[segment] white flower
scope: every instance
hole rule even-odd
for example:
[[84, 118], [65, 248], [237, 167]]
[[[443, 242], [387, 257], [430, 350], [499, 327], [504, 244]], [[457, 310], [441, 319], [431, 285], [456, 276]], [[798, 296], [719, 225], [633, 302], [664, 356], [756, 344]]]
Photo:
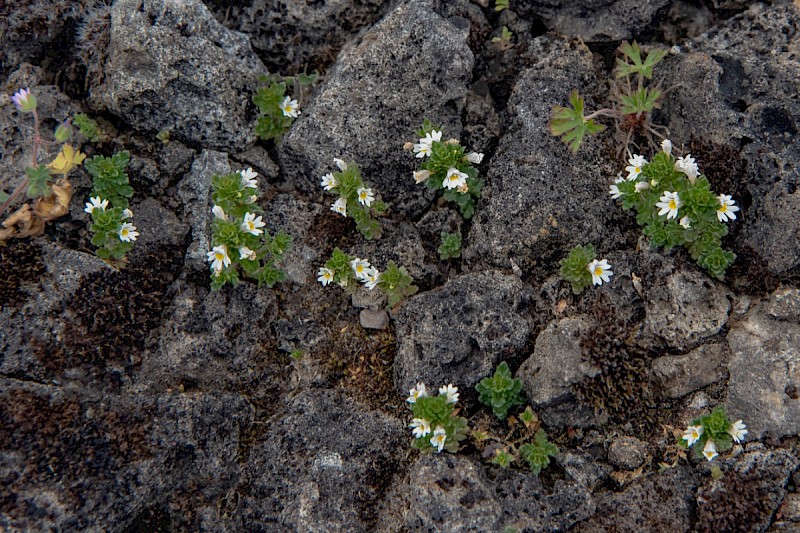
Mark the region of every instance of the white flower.
[[124, 242], [131, 242], [136, 240], [140, 233], [135, 230], [137, 229], [132, 223], [123, 223], [118, 233], [120, 240]]
[[647, 160], [642, 155], [636, 155], [628, 160], [629, 165], [625, 169], [626, 172], [628, 172], [627, 180], [633, 180], [637, 178], [642, 171], [642, 167], [647, 164]]
[[672, 144], [670, 140], [666, 139], [664, 139], [661, 143], [661, 145], [662, 151], [668, 155], [671, 155], [672, 149]]
[[459, 398], [458, 388], [448, 383], [448, 385], [440, 387], [439, 394], [445, 394], [447, 398], [447, 404], [454, 404], [458, 402]]
[[441, 452], [444, 447], [445, 442], [446, 438], [446, 433], [445, 429], [441, 426], [437, 426], [434, 431], [433, 437], [429, 440], [432, 446], [437, 449], [437, 452]]
[[484, 158], [484, 154], [482, 153], [471, 152], [466, 155], [468, 161], [474, 164], [480, 164]]
[[375, 199], [374, 194], [371, 188], [360, 187], [357, 191], [358, 199], [359, 203], [368, 207], [369, 207], [374, 200]]
[[606, 259], [600, 260], [599, 261], [595, 259], [588, 264], [587, 269], [591, 272], [592, 280], [594, 285], [600, 285], [604, 282], [608, 283], [613, 275], [611, 268]]
[[419, 139], [419, 143], [413, 145], [413, 150], [417, 158], [421, 158], [431, 155], [433, 142], [437, 142], [441, 141], [442, 133], [441, 131], [433, 130], [431, 132], [427, 133], [425, 137]]
[[247, 168], [249, 169], [239, 171], [241, 178], [242, 187], [247, 188], [257, 188], [257, 179], [258, 173], [251, 168]]
[[718, 455], [717, 451], [716, 446], [713, 440], [709, 439], [706, 443], [703, 449], [702, 453], [708, 461], [712, 460]]
[[343, 172], [347, 170], [347, 164], [344, 160], [337, 158], [333, 158], [333, 160], [336, 166]]
[[676, 163], [674, 165], [674, 169], [679, 172], [686, 174], [688, 178], [692, 181], [697, 177], [698, 173], [698, 167], [691, 155], [688, 154], [685, 156], [677, 159]]
[[244, 232], [249, 233], [253, 235], [259, 235], [263, 233], [262, 228], [266, 226], [266, 223], [262, 221], [262, 216], [256, 217], [255, 213], [245, 212], [244, 219], [240, 227]]
[[731, 425], [727, 432], [733, 439], [736, 443], [740, 443], [748, 432], [745, 425], [741, 419], [731, 424]]
[[36, 107], [37, 102], [35, 97], [28, 88], [24, 88], [13, 94], [11, 98], [18, 110], [25, 113], [33, 111]]
[[317, 280], [324, 286], [326, 286], [334, 280], [334, 271], [331, 269], [325, 267], [321, 267], [318, 272], [318, 276]]
[[424, 419], [418, 418], [413, 418], [409, 427], [413, 428], [412, 433], [415, 438], [421, 438], [427, 435], [431, 432], [430, 422]]
[[321, 186], [327, 191], [332, 189], [338, 186], [338, 182], [331, 172], [321, 177]]
[[721, 207], [717, 211], [717, 217], [720, 222], [725, 222], [737, 219], [735, 212], [739, 211], [739, 207], [735, 205], [735, 202], [730, 195], [721, 194], [717, 197]]
[[342, 215], [342, 216], [346, 216], [347, 199], [342, 197], [335, 201], [331, 206], [331, 210], [336, 212]]
[[84, 212], [91, 214], [95, 208], [99, 208], [103, 211], [105, 211], [108, 205], [109, 201], [107, 200], [103, 200], [98, 196], [94, 197], [90, 197], [90, 201], [85, 204]]
[[687, 446], [691, 446], [700, 439], [703, 433], [703, 427], [700, 425], [690, 425], [683, 434], [683, 438], [686, 442]]
[[281, 109], [284, 116], [296, 118], [301, 113], [298, 105], [298, 101], [287, 96], [286, 96], [281, 104]]
[[133, 212], [128, 208], [127, 208], [123, 210], [122, 214], [123, 220], [126, 219], [131, 219], [133, 216]]
[[217, 205], [214, 205], [213, 209], [212, 207], [212, 212], [215, 217], [222, 220], [227, 221], [228, 219], [221, 206]]
[[415, 388], [410, 389], [409, 396], [406, 400], [409, 403], [414, 403], [420, 398], [429, 396], [428, 395], [425, 384], [421, 382], [416, 384]]
[[246, 246], [243, 246], [238, 249], [240, 255], [240, 259], [244, 260], [245, 259], [253, 261], [257, 260], [257, 255], [255, 251], [250, 249]]
[[371, 268], [370, 264], [366, 259], [354, 258], [350, 263], [351, 268], [352, 268], [357, 279], [362, 280], [367, 279], [369, 273], [369, 269]]
[[468, 176], [464, 173], [453, 167], [449, 167], [445, 180], [443, 184], [445, 188], [450, 189], [457, 189], [461, 187], [465, 187], [467, 185], [466, 180]]
[[362, 281], [368, 290], [373, 290], [377, 285], [380, 281], [380, 272], [376, 268], [372, 267], [368, 269], [366, 277]]
[[650, 184], [646, 182], [637, 182], [635, 185], [635, 190], [636, 192], [640, 192], [646, 190], [650, 188]]
[[218, 273], [221, 272], [224, 267], [228, 267], [231, 263], [231, 260], [228, 255], [227, 248], [225, 244], [214, 247], [211, 251], [207, 252], [207, 261], [211, 262], [211, 268]]
[[685, 216], [680, 219], [679, 223], [685, 230], [691, 229], [691, 219], [687, 216]]
[[425, 181], [429, 178], [431, 174], [430, 171], [426, 170], [419, 170], [421, 171], [417, 171], [413, 172], [413, 175], [414, 179], [417, 184], [421, 183]]
[[678, 210], [683, 204], [677, 192], [665, 192], [660, 198], [660, 202], [656, 203], [656, 207], [660, 208], [658, 215], [662, 216], [666, 214], [668, 219], [676, 218], [678, 214]]

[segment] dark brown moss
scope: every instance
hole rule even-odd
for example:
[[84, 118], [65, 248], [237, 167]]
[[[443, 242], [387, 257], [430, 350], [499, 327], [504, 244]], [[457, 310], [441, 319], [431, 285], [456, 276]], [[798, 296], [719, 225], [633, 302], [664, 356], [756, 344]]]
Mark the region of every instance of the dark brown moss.
[[595, 323], [581, 339], [582, 356], [600, 371], [599, 375], [584, 380], [573, 386], [573, 391], [579, 400], [590, 405], [598, 412], [606, 412], [613, 423], [630, 423], [645, 435], [653, 434], [651, 430], [655, 423], [656, 408], [653, 381], [650, 369], [651, 355], [635, 342], [636, 322], [625, 318], [628, 314], [614, 308], [605, 296], [599, 295], [591, 304], [590, 316]]
[[16, 308], [20, 307], [27, 297], [24, 290], [26, 286], [38, 284], [39, 278], [45, 273], [46, 269], [43, 263], [41, 247], [33, 241], [25, 239], [23, 240], [12, 240], [5, 243], [0, 243], [0, 269], [2, 273], [0, 277], [0, 307], [10, 306]]

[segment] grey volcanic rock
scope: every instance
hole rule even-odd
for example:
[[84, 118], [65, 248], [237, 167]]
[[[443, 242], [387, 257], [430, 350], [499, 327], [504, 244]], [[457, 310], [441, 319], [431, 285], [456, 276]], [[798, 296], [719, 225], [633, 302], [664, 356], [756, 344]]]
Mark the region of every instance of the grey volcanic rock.
[[718, 343], [702, 345], [684, 355], [673, 356], [665, 355], [654, 360], [652, 366], [654, 374], [660, 383], [661, 387], [669, 398], [679, 398], [722, 379], [726, 376], [726, 362], [727, 348], [725, 344]]
[[[796, 138], [800, 124], [800, 101], [796, 96], [800, 91], [800, 75], [798, 26], [800, 22], [800, 9], [791, 3], [769, 6], [758, 3], [747, 11], [730, 19], [724, 26], [713, 29], [689, 44], [689, 53], [678, 56], [667, 75], [678, 86], [666, 99], [664, 108], [674, 144], [687, 143], [691, 135], [741, 149], [741, 157], [748, 163], [746, 176], [737, 177], [737, 181], [746, 181], [746, 193], [735, 200], [746, 209], [738, 214], [743, 222], [742, 235], [736, 243], [750, 247], [766, 261], [768, 269], [779, 275], [800, 265], [800, 231], [796, 222], [800, 214], [800, 194], [797, 190], [797, 177], [800, 170], [800, 150]], [[700, 170], [705, 171], [703, 161], [699, 159]]]
[[384, 12], [388, 3], [382, 0], [337, 0], [321, 2], [310, 0], [254, 0], [251, 5], [243, 9], [244, 13], [232, 20], [239, 30], [249, 34], [253, 48], [269, 64], [292, 66], [312, 65], [311, 70], [318, 64], [333, 61], [341, 47], [360, 30], [375, 22]]
[[402, 423], [381, 413], [373, 411], [335, 391], [318, 390], [300, 394], [292, 399], [280, 418], [266, 426], [266, 432], [250, 450], [248, 467], [252, 482], [243, 502], [241, 513], [246, 524], [275, 524], [282, 531], [370, 531], [369, 525], [377, 515], [376, 507], [407, 449], [411, 436]]
[[659, 11], [670, 3], [668, 0], [650, 0], [643, 2], [635, 0], [580, 0], [564, 3], [557, 0], [529, 0], [512, 4], [512, 8], [522, 16], [532, 16], [542, 18], [549, 29], [563, 35], [570, 37], [577, 37], [586, 42], [605, 41], [618, 41], [635, 37], [656, 18]]
[[432, 193], [423, 186], [416, 186], [412, 178], [415, 162], [413, 155], [402, 150], [404, 141], [411, 140], [425, 117], [442, 126], [447, 138], [460, 136], [460, 118], [473, 66], [473, 55], [466, 43], [469, 31], [468, 25], [456, 25], [433, 12], [428, 1], [412, 0], [398, 7], [361, 37], [360, 42], [342, 52], [329, 78], [312, 103], [295, 123], [279, 147], [279, 156], [286, 178], [304, 191], [321, 193], [320, 176], [334, 170], [333, 157], [356, 161], [366, 181], [374, 186], [395, 212], [418, 213], [432, 199]]
[[727, 403], [731, 416], [744, 419], [749, 431], [748, 438], [760, 438], [765, 435], [778, 438], [800, 432], [800, 314], [800, 290], [787, 288], [778, 290], [765, 302], [752, 308], [742, 320], [733, 324], [727, 336], [732, 354], [729, 364], [730, 378]]
[[731, 306], [728, 297], [730, 293], [727, 289], [695, 270], [673, 271], [664, 282], [648, 289], [646, 299], [647, 316], [644, 325], [644, 330], [664, 340], [668, 346], [680, 349], [688, 349], [702, 339], [718, 333], [727, 321]]
[[184, 142], [220, 149], [242, 147], [255, 139], [254, 129], [256, 114], [251, 98], [256, 88], [257, 76], [267, 70], [251, 49], [247, 36], [229, 30], [216, 21], [201, 0], [166, 2], [158, 0], [122, 0], [114, 2], [111, 12], [110, 44], [104, 69], [105, 78], [100, 86], [92, 88], [92, 105], [99, 110], [106, 108], [121, 117], [136, 130], [152, 133], [168, 129], [173, 137]]
[[551, 322], [539, 335], [536, 340], [534, 351], [518, 370], [516, 378], [521, 379], [527, 397], [536, 409], [541, 411], [542, 418], [547, 424], [559, 426], [564, 425], [578, 426], [590, 424], [594, 421], [590, 408], [579, 405], [571, 387], [587, 378], [595, 377], [601, 370], [584, 361], [580, 344], [580, 337], [588, 332], [591, 325], [585, 318], [577, 316]]
[[[571, 90], [578, 89], [585, 97], [599, 90], [591, 52], [583, 45], [548, 35], [536, 38], [529, 46], [531, 67], [519, 74], [508, 108], [512, 118], [493, 158], [488, 172], [490, 187], [477, 211], [464, 251], [464, 259], [471, 264], [488, 264], [508, 269], [512, 260], [525, 271], [537, 267], [557, 271], [559, 261], [577, 244], [594, 243], [600, 254], [621, 244], [620, 224], [611, 222], [617, 210], [609, 201], [607, 192], [611, 177], [619, 170], [600, 148], [601, 136], [588, 139], [577, 155], [573, 155], [561, 141], [550, 134], [547, 125], [553, 105], [566, 105]], [[587, 97], [587, 106], [591, 107], [591, 99]]]
[[606, 492], [596, 495], [597, 511], [590, 519], [579, 524], [573, 531], [581, 533], [591, 533], [599, 531], [690, 531], [692, 516], [695, 504], [694, 497], [696, 484], [689, 469], [683, 466], [679, 466], [658, 474], [651, 474], [633, 482], [620, 493]]
[[623, 436], [613, 440], [609, 446], [608, 453], [609, 462], [618, 467], [629, 470], [633, 470], [641, 466], [646, 458], [647, 452], [647, 445], [634, 437]]
[[398, 349], [394, 364], [394, 380], [396, 388], [404, 394], [418, 382], [425, 382], [430, 390], [451, 383], [461, 388], [463, 402], [466, 394], [477, 396], [472, 389], [480, 380], [492, 374], [496, 365], [524, 346], [532, 327], [530, 320], [523, 315], [531, 294], [517, 277], [496, 272], [482, 272], [462, 275], [446, 283], [443, 287], [412, 297], [400, 307], [395, 316]]
[[[407, 502], [408, 509], [405, 514], [405, 527], [412, 531], [502, 531], [506, 526], [533, 532], [565, 531], [577, 522], [591, 516], [595, 507], [589, 490], [574, 482], [557, 481], [552, 491], [545, 489], [538, 477], [528, 472], [495, 469], [475, 462], [463, 456], [444, 454], [423, 455], [412, 466], [409, 473], [410, 483], [402, 488], [398, 497]], [[488, 475], [488, 470], [495, 470], [491, 482]]]

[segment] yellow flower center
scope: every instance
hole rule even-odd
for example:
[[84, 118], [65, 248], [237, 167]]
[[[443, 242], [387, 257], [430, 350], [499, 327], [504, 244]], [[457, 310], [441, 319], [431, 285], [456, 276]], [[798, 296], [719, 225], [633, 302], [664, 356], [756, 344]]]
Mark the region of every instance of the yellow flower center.
[[122, 237], [127, 237], [129, 233], [129, 232], [128, 228], [123, 228], [120, 233]]
[[641, 168], [637, 166], [637, 167], [634, 168], [635, 173], [641, 173]]
[[594, 272], [596, 276], [598, 276], [602, 275], [603, 271], [603, 269], [599, 266], [595, 268]]
[[675, 200], [674, 199], [670, 199], [669, 204], [668, 203], [670, 210], [674, 210], [677, 209], [677, 205]]
[[720, 208], [719, 211], [723, 213], [727, 212], [727, 205], [723, 204]]
[[223, 261], [224, 259], [224, 254], [223, 254], [220, 252], [216, 252], [215, 258], [219, 261]]

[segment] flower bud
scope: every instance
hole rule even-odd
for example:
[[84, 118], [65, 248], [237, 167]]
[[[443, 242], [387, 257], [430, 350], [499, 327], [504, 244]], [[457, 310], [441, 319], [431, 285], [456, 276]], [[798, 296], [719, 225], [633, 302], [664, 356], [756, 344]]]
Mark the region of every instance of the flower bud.
[[36, 109], [37, 103], [36, 99], [29, 89], [21, 89], [12, 96], [12, 100], [18, 110], [24, 113], [28, 113], [32, 112]]
[[425, 181], [429, 178], [431, 174], [430, 171], [426, 170], [421, 170], [419, 171], [415, 171], [413, 174], [415, 181], [417, 184], [421, 183]]
[[70, 123], [70, 119], [67, 119], [57, 127], [54, 133], [54, 136], [57, 141], [63, 143], [68, 141], [72, 135], [73, 129]]
[[403, 148], [404, 151], [409, 151], [413, 149], [414, 145], [414, 143], [409, 141], [409, 142], [404, 143]]

